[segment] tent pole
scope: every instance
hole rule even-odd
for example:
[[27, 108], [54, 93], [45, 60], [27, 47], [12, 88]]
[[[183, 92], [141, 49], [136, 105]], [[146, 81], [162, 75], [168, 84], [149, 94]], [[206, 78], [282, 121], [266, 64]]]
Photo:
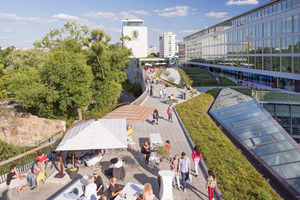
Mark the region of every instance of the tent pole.
[[60, 175], [61, 173], [61, 178], [63, 178], [63, 166], [62, 157], [62, 153], [61, 150], [59, 153], [60, 163], [61, 170]]

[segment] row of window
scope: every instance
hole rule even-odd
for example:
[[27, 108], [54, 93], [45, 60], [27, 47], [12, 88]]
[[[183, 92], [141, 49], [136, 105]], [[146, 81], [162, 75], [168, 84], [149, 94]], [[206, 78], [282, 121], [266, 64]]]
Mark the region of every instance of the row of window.
[[300, 35], [297, 35], [292, 37], [293, 36], [278, 38], [268, 39], [264, 40], [249, 42], [245, 42], [233, 44], [222, 45], [206, 47], [191, 49], [187, 49], [187, 55], [209, 55], [242, 54], [267, 54], [290, 53], [300, 53]]
[[190, 37], [185, 38], [185, 41], [193, 40], [204, 36], [216, 32], [228, 29], [245, 24], [274, 14], [288, 10], [295, 7], [300, 6], [300, 0], [285, 0], [278, 2], [268, 6], [262, 8], [249, 14], [233, 19], [228, 22], [224, 22], [223, 24], [204, 30], [197, 34]]
[[221, 65], [237, 67], [253, 69], [255, 69], [273, 71], [300, 74], [300, 57], [292, 57], [288, 56], [276, 57], [264, 57], [260, 56], [254, 57], [251, 56], [247, 57], [243, 56], [245, 57], [229, 57], [223, 58], [211, 57], [191, 58], [190, 61], [193, 62], [205, 63], [210, 64]]

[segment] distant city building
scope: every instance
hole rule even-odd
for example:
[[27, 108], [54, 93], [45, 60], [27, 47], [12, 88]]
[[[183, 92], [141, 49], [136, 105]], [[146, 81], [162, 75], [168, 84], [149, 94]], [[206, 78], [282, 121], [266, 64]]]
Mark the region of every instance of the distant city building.
[[178, 55], [179, 53], [179, 45], [180, 41], [179, 40], [175, 40], [175, 55]]
[[136, 19], [132, 20], [126, 19], [127, 20], [122, 20], [122, 36], [127, 36], [131, 38], [131, 41], [126, 41], [122, 44], [128, 48], [131, 48], [133, 53], [133, 57], [138, 58], [147, 57], [148, 53], [148, 32], [147, 28], [144, 24], [144, 21], [141, 19]]
[[159, 40], [160, 50], [160, 57], [165, 58], [171, 58], [175, 56], [175, 49], [176, 34], [175, 34], [171, 32], [167, 32], [160, 34]]
[[155, 46], [150, 46], [149, 51], [150, 49], [150, 55], [152, 53], [156, 54], [157, 52], [157, 47]]
[[300, 1], [292, 0], [280, 0], [276, 1], [269, 1], [263, 5], [204, 29], [188, 36], [183, 39], [186, 45], [186, 64], [202, 67], [217, 73], [227, 74], [236, 78], [277, 88], [280, 88], [291, 91], [300, 92]]

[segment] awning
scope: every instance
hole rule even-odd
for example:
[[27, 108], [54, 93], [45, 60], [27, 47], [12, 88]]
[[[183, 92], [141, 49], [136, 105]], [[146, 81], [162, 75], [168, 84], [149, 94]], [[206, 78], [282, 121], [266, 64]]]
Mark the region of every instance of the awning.
[[125, 148], [127, 148], [126, 119], [103, 119], [95, 120], [95, 119], [82, 122], [78, 124], [73, 127], [67, 132], [57, 148], [56, 151], [66, 151], [79, 150], [102, 149]]
[[152, 66], [152, 64], [148, 63], [146, 63], [145, 66]]
[[126, 105], [118, 108], [104, 116], [102, 119], [109, 119], [122, 118], [126, 119], [126, 122], [129, 123], [139, 123], [144, 122], [155, 109], [156, 108], [143, 106], [130, 105]]

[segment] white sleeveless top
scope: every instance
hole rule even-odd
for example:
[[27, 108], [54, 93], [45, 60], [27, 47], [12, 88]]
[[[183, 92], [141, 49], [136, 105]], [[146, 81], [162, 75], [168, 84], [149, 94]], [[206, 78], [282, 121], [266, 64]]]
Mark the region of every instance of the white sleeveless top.
[[151, 195], [148, 196], [146, 192], [145, 195], [145, 200], [153, 200], [155, 196], [153, 193], [153, 191], [151, 191]]

